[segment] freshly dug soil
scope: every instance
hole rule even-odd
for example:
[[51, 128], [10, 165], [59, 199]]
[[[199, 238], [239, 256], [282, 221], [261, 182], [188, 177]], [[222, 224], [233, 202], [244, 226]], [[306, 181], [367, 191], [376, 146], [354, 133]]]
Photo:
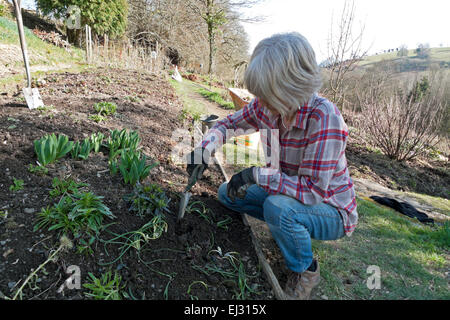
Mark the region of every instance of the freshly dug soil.
[[[58, 255], [58, 259], [47, 264], [23, 290], [23, 299], [86, 299], [86, 288], [59, 290], [68, 276], [65, 269], [72, 265], [80, 267], [82, 284], [88, 283], [88, 272], [98, 277], [108, 271], [117, 272], [122, 278], [122, 292], [132, 299], [237, 299], [274, 299], [272, 291], [259, 267], [248, 230], [240, 216], [224, 208], [217, 200], [217, 190], [224, 178], [218, 168], [211, 168], [192, 190], [193, 196], [189, 202], [201, 201], [208, 210], [209, 222], [197, 212], [186, 213], [183, 220], [177, 225], [178, 199], [188, 180], [184, 167], [175, 165], [169, 160], [172, 148], [176, 142], [171, 139], [174, 130], [183, 126], [180, 116], [182, 107], [168, 81], [155, 76], [133, 71], [98, 69], [78, 74], [70, 73], [46, 75], [39, 89], [45, 105], [54, 107], [43, 110], [29, 110], [18, 91], [16, 96], [1, 95], [0, 105], [0, 188], [0, 295], [11, 297], [29, 274], [46, 260], [59, 244], [57, 232], [44, 229], [33, 231], [37, 214], [42, 208], [53, 205], [56, 200], [49, 196], [53, 177], [69, 178], [89, 184], [88, 189], [96, 195], [104, 197], [103, 201], [117, 218], [104, 221], [108, 226], [91, 246], [92, 252], [78, 253], [76, 239], [73, 248]], [[143, 183], [158, 183], [171, 200], [166, 218], [168, 225], [167, 231], [158, 239], [150, 240], [138, 250], [132, 247], [118, 259], [122, 252], [121, 244], [107, 242], [119, 234], [137, 230], [151, 218], [142, 218], [130, 211], [124, 196], [132, 192], [132, 188], [124, 183], [120, 175], [111, 176], [108, 167], [108, 150], [103, 147], [99, 153], [91, 153], [87, 160], [75, 161], [69, 155], [49, 167], [48, 175], [39, 175], [28, 170], [28, 166], [37, 162], [32, 142], [48, 133], [65, 134], [73, 141], [81, 140], [96, 132], [102, 132], [107, 138], [110, 130], [124, 128], [138, 131], [141, 138], [142, 151], [151, 159], [160, 163]], [[102, 101], [117, 103], [117, 114], [98, 124], [87, 117], [95, 114], [93, 104]], [[246, 290], [239, 286], [239, 276], [229, 261], [237, 261], [237, 268], [242, 262], [241, 279], [246, 281]], [[12, 192], [13, 178], [24, 180], [23, 190]], [[216, 223], [231, 218], [231, 222], [224, 227], [219, 227]], [[239, 260], [227, 259], [231, 253]]]

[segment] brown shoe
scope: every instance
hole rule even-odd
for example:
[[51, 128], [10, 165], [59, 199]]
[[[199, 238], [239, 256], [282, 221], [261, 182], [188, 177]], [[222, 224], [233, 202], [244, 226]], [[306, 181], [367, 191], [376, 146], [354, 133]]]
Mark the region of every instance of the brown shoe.
[[285, 290], [285, 298], [288, 300], [309, 300], [312, 289], [318, 285], [320, 281], [320, 272], [319, 263], [317, 262], [317, 267], [315, 273], [307, 270], [302, 273], [290, 272], [286, 285]]

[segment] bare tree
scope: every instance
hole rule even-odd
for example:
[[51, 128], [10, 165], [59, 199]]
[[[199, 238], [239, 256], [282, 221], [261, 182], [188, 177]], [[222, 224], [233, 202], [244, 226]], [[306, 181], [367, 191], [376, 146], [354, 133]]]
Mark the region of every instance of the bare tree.
[[207, 27], [207, 33], [209, 49], [208, 72], [211, 76], [213, 72], [215, 55], [217, 50], [216, 37], [221, 27], [230, 24], [236, 24], [240, 22], [250, 22], [261, 21], [263, 17], [244, 17], [239, 13], [239, 9], [251, 7], [264, 0], [236, 0], [238, 1], [230, 0], [188, 0], [188, 5], [194, 13], [202, 18]]
[[333, 102], [340, 105], [345, 109], [346, 99], [345, 100], [346, 86], [346, 81], [348, 73], [354, 70], [361, 58], [366, 55], [368, 50], [363, 48], [362, 42], [365, 27], [363, 24], [359, 31], [355, 32], [354, 28], [355, 20], [355, 6], [354, 1], [350, 2], [346, 0], [336, 30], [334, 28], [334, 21], [332, 20], [327, 47], [328, 51], [327, 68], [329, 72], [328, 89]]

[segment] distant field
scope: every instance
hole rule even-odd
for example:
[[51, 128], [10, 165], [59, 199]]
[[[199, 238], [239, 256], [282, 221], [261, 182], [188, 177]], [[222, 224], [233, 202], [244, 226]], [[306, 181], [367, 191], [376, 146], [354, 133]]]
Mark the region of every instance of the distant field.
[[397, 52], [393, 52], [370, 56], [366, 58], [358, 64], [362, 67], [370, 67], [382, 61], [389, 61], [394, 63], [397, 67], [397, 72], [420, 71], [424, 71], [430, 68], [450, 69], [450, 47], [443, 48], [430, 48], [430, 56], [428, 59], [424, 59], [417, 56], [414, 49], [408, 50], [408, 56], [402, 57], [397, 56]]

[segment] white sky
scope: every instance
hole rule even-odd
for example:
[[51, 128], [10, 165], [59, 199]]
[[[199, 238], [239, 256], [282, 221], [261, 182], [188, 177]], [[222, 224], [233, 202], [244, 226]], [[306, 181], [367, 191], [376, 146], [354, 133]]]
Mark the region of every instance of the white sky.
[[[360, 25], [365, 24], [364, 48], [369, 49], [369, 54], [398, 47], [404, 44], [410, 49], [415, 49], [419, 43], [429, 43], [431, 47], [445, 46], [450, 48], [450, 0], [355, 0], [356, 13], [355, 32], [359, 29]], [[275, 33], [293, 31], [298, 31], [306, 37], [314, 48], [319, 63], [326, 59], [327, 45], [332, 17], [336, 23], [343, 8], [345, 0], [265, 0], [262, 4], [244, 11], [246, 15], [262, 15], [267, 17], [265, 23], [251, 24], [243, 24], [250, 38], [250, 53], [259, 41]], [[34, 0], [22, 0], [22, 7], [34, 7]]]
[[[450, 46], [450, 0], [355, 0], [356, 11], [355, 16], [355, 31], [359, 29], [361, 24], [365, 24], [364, 40], [366, 48], [371, 48], [369, 54], [392, 48], [396, 48], [403, 44], [407, 45], [409, 49], [415, 49], [419, 43], [429, 43], [431, 47]], [[259, 41], [275, 33], [281, 32], [296, 31], [304, 35], [314, 48], [319, 63], [326, 59], [327, 45], [331, 23], [332, 14], [336, 23], [344, 5], [345, 0], [266, 0], [264, 3], [244, 12], [248, 15], [262, 15], [268, 17], [264, 23], [252, 24], [243, 24], [250, 38], [250, 51], [254, 48]]]

